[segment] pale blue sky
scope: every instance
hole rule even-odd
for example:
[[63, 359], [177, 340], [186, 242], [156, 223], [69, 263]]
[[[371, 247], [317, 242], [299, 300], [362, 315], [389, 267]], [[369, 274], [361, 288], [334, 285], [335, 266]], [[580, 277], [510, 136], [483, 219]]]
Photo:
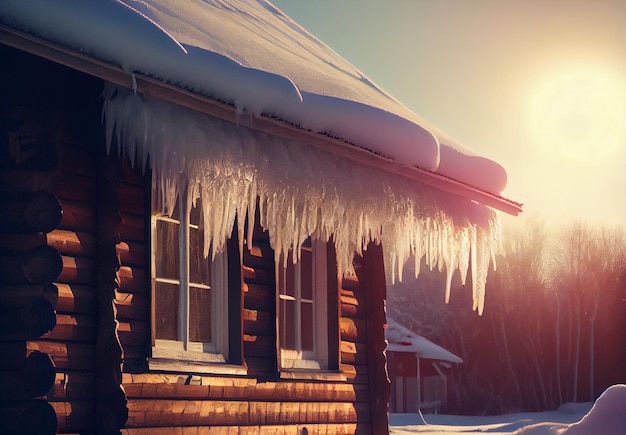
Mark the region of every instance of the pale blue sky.
[[594, 222], [626, 225], [626, 46], [626, 0], [387, 0], [274, 0], [276, 6], [360, 69], [367, 76], [415, 112], [470, 148], [503, 164], [509, 174], [509, 184], [503, 195], [524, 203], [528, 215], [540, 215], [551, 221], [575, 218]]

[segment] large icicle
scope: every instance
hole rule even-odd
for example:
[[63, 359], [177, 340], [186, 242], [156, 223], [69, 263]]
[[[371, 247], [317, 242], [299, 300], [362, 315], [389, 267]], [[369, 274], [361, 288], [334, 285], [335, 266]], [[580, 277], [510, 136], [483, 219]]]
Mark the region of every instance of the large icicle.
[[354, 253], [361, 255], [369, 242], [384, 243], [386, 268], [389, 282], [402, 277], [403, 264], [413, 254], [418, 262], [424, 255], [428, 266], [447, 270], [446, 301], [449, 296], [449, 283], [455, 270], [459, 270], [463, 283], [471, 262], [474, 302], [474, 309], [481, 313], [484, 305], [484, 290], [488, 266], [499, 245], [499, 220], [492, 210], [460, 196], [450, 194], [384, 171], [364, 166], [299, 142], [265, 134], [152, 98], [139, 96], [128, 90], [106, 85], [104, 111], [108, 143], [117, 140], [123, 153], [145, 166], [150, 161], [162, 211], [172, 210], [180, 189], [189, 188], [189, 202], [202, 198], [205, 239], [205, 256], [211, 250], [214, 254], [221, 251], [235, 224], [244, 225], [246, 213], [249, 232], [245, 236], [250, 247], [257, 198], [261, 226], [269, 232], [270, 242], [278, 261], [289, 248], [298, 253], [302, 244], [309, 236], [326, 241], [332, 236], [336, 247], [338, 266], [343, 273], [351, 273]]

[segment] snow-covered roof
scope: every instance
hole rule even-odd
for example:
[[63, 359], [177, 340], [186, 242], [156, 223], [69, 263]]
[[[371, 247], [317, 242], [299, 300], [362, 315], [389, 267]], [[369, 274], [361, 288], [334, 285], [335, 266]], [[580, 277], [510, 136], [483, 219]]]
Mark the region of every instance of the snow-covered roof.
[[0, 20], [4, 23], [120, 66], [126, 71], [147, 75], [236, 105], [239, 111], [273, 116], [312, 131], [326, 133], [387, 156], [399, 163], [434, 171], [494, 194], [501, 194], [506, 184], [506, 172], [498, 163], [474, 154], [423, 120], [377, 86], [353, 66], [267, 1], [250, 0], [176, 0], [124, 1], [40, 0], [3, 0], [0, 4]]
[[[0, 40], [99, 76], [108, 81], [105, 91], [104, 108], [108, 145], [117, 142], [133, 161], [150, 162], [164, 212], [170, 210], [179, 193], [188, 186], [190, 202], [203, 197], [206, 252], [220, 252], [236, 221], [243, 242], [243, 216], [248, 216], [248, 226], [251, 230], [259, 197], [261, 225], [268, 230], [277, 260], [288, 248], [297, 253], [307, 236], [335, 242], [340, 271], [351, 272], [353, 253], [361, 253], [370, 241], [385, 244], [385, 268], [391, 281], [402, 276], [402, 266], [412, 254], [418, 266], [424, 255], [429, 266], [447, 270], [447, 295], [454, 270], [459, 270], [463, 283], [471, 265], [474, 308], [482, 312], [487, 269], [499, 248], [499, 221], [489, 204], [517, 215], [520, 205], [499, 196], [506, 185], [506, 173], [500, 165], [467, 150], [396, 101], [345, 60], [265, 0], [54, 0], [1, 0], [0, 5]], [[206, 111], [206, 100], [223, 102], [229, 115], [222, 117]]]
[[388, 342], [387, 351], [398, 352], [404, 352], [415, 353], [419, 358], [446, 361], [457, 363], [463, 363], [462, 359], [442, 347], [415, 333], [393, 320], [387, 318], [386, 338]]

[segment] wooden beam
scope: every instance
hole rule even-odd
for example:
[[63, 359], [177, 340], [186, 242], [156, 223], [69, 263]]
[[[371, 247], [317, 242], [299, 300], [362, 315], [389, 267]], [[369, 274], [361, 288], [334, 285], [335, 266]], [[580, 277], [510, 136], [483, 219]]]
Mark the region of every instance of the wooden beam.
[[362, 257], [355, 258], [355, 270], [364, 292], [367, 317], [367, 345], [371, 422], [375, 434], [386, 434], [389, 430], [389, 411], [390, 381], [388, 377], [385, 352], [386, 348], [385, 332], [386, 322], [386, 287], [382, 245], [370, 242]]
[[[237, 124], [238, 118], [235, 107], [140, 74], [131, 75], [118, 67], [87, 56], [78, 52], [7, 27], [0, 25], [0, 42], [13, 47], [67, 66], [121, 86], [131, 88], [136, 84], [135, 90], [139, 93], [158, 98]], [[248, 127], [258, 131], [297, 141], [368, 166], [377, 168], [450, 193], [471, 199], [485, 205], [515, 216], [522, 212], [522, 205], [510, 200], [440, 174], [413, 166], [406, 166], [362, 148], [318, 133], [307, 131], [280, 120], [264, 116], [252, 119]]]

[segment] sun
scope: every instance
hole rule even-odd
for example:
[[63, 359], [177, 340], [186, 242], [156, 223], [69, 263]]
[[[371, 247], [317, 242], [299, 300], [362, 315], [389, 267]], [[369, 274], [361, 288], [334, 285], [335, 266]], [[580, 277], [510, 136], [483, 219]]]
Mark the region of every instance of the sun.
[[626, 146], [626, 80], [611, 71], [595, 66], [584, 65], [564, 69], [539, 84], [531, 97], [530, 118], [533, 142], [545, 152], [555, 158], [580, 161], [605, 159], [613, 155], [618, 148]]

